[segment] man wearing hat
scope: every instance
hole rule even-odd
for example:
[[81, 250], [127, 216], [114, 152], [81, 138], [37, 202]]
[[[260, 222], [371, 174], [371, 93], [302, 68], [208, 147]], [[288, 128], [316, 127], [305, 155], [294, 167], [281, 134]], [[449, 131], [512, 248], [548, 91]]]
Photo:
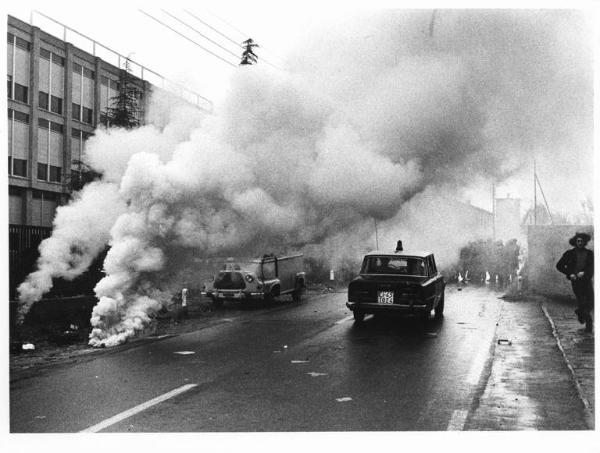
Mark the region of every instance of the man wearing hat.
[[591, 240], [591, 236], [586, 233], [577, 233], [568, 241], [574, 248], [569, 250], [564, 253], [556, 265], [556, 268], [566, 276], [571, 282], [574, 293], [576, 297], [578, 306], [575, 311], [581, 324], [586, 323], [586, 332], [591, 332], [593, 323], [591, 313], [594, 301], [593, 288], [594, 258], [593, 251], [586, 248], [587, 243]]

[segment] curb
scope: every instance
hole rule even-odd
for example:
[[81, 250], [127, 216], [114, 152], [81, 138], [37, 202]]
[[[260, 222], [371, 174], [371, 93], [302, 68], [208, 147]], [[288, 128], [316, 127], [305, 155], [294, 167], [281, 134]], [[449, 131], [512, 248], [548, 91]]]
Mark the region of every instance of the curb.
[[541, 306], [543, 312], [550, 324], [552, 329], [552, 333], [556, 341], [558, 347], [572, 376], [578, 395], [584, 407], [584, 417], [586, 424], [590, 430], [594, 430], [594, 414], [591, 408], [591, 406], [588, 400], [585, 396], [582, 388], [577, 379], [575, 371], [566, 353], [558, 335], [556, 326], [552, 318], [548, 312], [544, 302]]

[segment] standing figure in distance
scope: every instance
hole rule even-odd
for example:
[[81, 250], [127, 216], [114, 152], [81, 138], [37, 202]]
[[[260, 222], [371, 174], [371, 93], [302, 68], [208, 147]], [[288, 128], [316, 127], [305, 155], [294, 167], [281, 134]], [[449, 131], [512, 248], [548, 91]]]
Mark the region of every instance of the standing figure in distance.
[[594, 258], [593, 251], [586, 248], [587, 243], [591, 240], [591, 236], [586, 233], [577, 233], [568, 241], [574, 248], [567, 250], [556, 264], [556, 268], [568, 278], [571, 282], [572, 288], [577, 300], [578, 307], [575, 311], [577, 315], [579, 322], [586, 325], [585, 330], [591, 333], [593, 326], [593, 322], [591, 313], [594, 303], [593, 285], [594, 263]]

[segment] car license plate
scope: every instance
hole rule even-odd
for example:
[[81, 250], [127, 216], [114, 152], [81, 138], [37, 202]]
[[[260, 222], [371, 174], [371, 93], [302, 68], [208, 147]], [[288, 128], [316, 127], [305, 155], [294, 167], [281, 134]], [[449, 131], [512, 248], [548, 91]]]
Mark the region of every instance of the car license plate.
[[393, 291], [378, 291], [378, 297], [377, 302], [380, 304], [393, 304], [394, 295]]

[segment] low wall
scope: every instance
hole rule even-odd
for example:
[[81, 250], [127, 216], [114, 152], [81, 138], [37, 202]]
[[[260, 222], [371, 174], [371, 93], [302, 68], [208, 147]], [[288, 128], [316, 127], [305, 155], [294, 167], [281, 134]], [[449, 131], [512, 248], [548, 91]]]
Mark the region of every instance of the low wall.
[[[85, 296], [56, 299], [43, 299], [33, 304], [24, 321], [25, 325], [33, 326], [40, 325], [52, 326], [52, 325], [65, 327], [74, 324], [82, 328], [89, 328], [91, 315], [93, 308], [97, 302], [96, 297]], [[10, 326], [15, 328], [17, 309], [17, 301], [11, 301], [9, 306]]]
[[[555, 265], [565, 251], [573, 247], [567, 241], [577, 232], [585, 232], [593, 236], [593, 225], [529, 225], [527, 235], [527, 276], [529, 289], [541, 294], [553, 296], [572, 296], [571, 284], [564, 275], [557, 271]], [[593, 250], [593, 239], [587, 247]]]

